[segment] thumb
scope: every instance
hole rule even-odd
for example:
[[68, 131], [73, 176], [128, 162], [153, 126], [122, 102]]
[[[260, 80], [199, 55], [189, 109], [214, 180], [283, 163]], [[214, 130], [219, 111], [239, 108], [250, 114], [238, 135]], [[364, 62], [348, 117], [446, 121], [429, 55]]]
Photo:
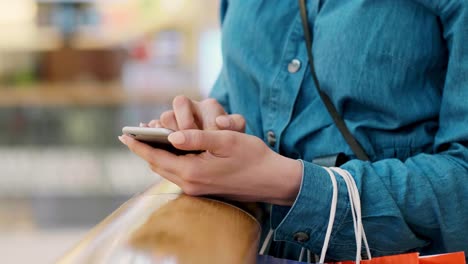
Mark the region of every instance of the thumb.
[[198, 130], [195, 129], [191, 130], [185, 130], [174, 132], [169, 135], [168, 139], [176, 148], [184, 150], [207, 150], [211, 152], [220, 154], [225, 152], [231, 148], [230, 144], [234, 144], [235, 136], [236, 133], [231, 131], [222, 131], [202, 130]]
[[217, 126], [221, 129], [227, 130], [231, 130], [239, 132], [244, 132], [245, 130], [245, 124], [246, 124], [245, 120], [243, 116], [238, 114], [232, 114], [230, 115], [225, 115], [219, 116], [216, 118], [216, 122]]

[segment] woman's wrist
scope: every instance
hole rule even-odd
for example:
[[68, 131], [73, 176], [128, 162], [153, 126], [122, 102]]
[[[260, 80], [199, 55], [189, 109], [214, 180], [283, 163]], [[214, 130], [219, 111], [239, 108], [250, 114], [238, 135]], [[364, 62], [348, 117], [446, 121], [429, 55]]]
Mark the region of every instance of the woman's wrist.
[[273, 204], [282, 205], [292, 205], [296, 199], [299, 192], [303, 174], [303, 165], [301, 161], [285, 157], [275, 153], [277, 156], [273, 162], [271, 168], [272, 168], [271, 175], [274, 179], [275, 183], [275, 187], [272, 191], [272, 198], [268, 202]]

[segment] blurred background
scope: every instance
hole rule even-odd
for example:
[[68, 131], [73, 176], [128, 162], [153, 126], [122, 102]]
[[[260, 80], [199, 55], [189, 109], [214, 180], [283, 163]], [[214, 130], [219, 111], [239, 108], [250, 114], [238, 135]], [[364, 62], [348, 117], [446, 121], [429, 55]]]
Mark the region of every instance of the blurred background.
[[160, 180], [145, 163], [130, 153], [117, 139], [124, 125], [133, 125], [159, 117], [160, 113], [169, 108], [173, 97], [181, 93], [197, 99], [206, 97], [221, 67], [218, 0], [0, 0], [0, 253], [3, 263], [51, 263], [79, 240], [91, 228], [125, 201]]

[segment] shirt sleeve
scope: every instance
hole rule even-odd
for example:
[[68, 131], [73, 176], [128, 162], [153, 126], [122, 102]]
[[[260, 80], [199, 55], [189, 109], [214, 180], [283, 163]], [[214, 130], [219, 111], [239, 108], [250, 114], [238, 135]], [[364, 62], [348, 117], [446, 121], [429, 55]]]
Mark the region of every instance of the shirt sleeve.
[[[375, 256], [393, 254], [416, 250], [429, 254], [445, 252], [462, 251], [468, 252], [468, 207], [465, 203], [468, 199], [468, 37], [468, 5], [463, 1], [441, 1], [438, 9], [443, 28], [443, 36], [447, 42], [448, 60], [446, 78], [441, 94], [441, 106], [439, 116], [439, 128], [434, 140], [432, 154], [421, 153], [404, 160], [388, 159], [372, 162], [353, 160], [341, 166], [352, 174], [360, 191], [364, 227], [372, 252]], [[315, 252], [320, 252], [328, 222], [332, 190], [330, 178], [323, 167], [304, 161], [303, 177], [300, 191], [293, 206], [289, 208], [274, 206], [271, 219], [277, 218], [281, 220], [271, 224], [275, 229], [275, 240], [284, 240], [304, 246]], [[328, 253], [331, 259], [353, 259], [355, 248], [354, 233], [346, 187], [341, 177], [337, 177], [339, 190], [337, 211]], [[309, 234], [308, 240], [302, 239], [296, 242], [293, 235], [299, 231]]]
[[[210, 93], [210, 97], [215, 99], [222, 105], [224, 109], [227, 113], [231, 113], [229, 103], [229, 95], [223, 80], [224, 64], [219, 75]], [[222, 25], [227, 11], [228, 5], [228, 1], [226, 0], [222, 0], [220, 4], [220, 15], [221, 27]]]

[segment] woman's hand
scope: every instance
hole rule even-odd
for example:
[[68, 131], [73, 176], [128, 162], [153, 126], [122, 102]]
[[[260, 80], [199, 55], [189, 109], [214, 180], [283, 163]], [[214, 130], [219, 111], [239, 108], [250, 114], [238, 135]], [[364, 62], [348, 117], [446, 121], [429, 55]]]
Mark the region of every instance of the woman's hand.
[[152, 170], [180, 187], [186, 193], [190, 195], [215, 195], [241, 201], [251, 201], [266, 202], [283, 205], [292, 205], [298, 193], [302, 175], [302, 164], [298, 161], [281, 156], [270, 149], [259, 138], [242, 133], [226, 130], [219, 131], [199, 130], [184, 130], [170, 134], [169, 139], [173, 145], [180, 149], [187, 150], [207, 150], [197, 155], [191, 154], [183, 156], [178, 156], [163, 150], [153, 148], [124, 135], [119, 137], [131, 150], [149, 163]]
[[185, 96], [176, 96], [173, 101], [173, 109], [162, 113], [159, 120], [153, 120], [148, 123], [147, 126], [152, 127], [162, 127], [171, 129], [175, 131], [189, 129], [212, 130], [231, 130], [240, 132], [244, 132], [245, 128], [245, 121], [243, 117], [237, 114], [229, 115], [225, 112], [222, 106], [214, 99], [207, 99], [200, 102], [190, 99]]

